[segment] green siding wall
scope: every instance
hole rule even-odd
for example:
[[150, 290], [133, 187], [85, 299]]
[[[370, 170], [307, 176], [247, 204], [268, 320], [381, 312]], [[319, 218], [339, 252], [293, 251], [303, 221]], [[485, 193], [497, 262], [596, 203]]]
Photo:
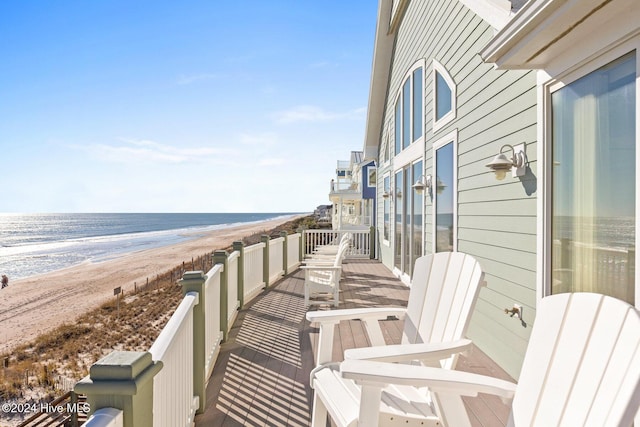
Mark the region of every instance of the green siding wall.
[[[390, 135], [389, 144], [394, 144], [394, 102], [409, 69], [419, 60], [425, 60], [425, 152], [423, 157], [427, 173], [433, 173], [433, 142], [456, 129], [458, 133], [458, 250], [472, 254], [479, 260], [486, 272], [487, 287], [482, 290], [470, 329], [470, 338], [508, 373], [517, 379], [535, 315], [536, 287], [536, 214], [537, 180], [533, 172], [536, 168], [536, 82], [534, 73], [523, 71], [499, 71], [481, 61], [478, 52], [493, 36], [493, 29], [457, 0], [412, 0], [398, 30], [389, 79], [386, 110], [381, 135]], [[432, 63], [434, 59], [443, 65], [456, 83], [457, 97], [457, 113], [455, 120], [433, 133]], [[509, 175], [502, 181], [497, 181], [485, 166], [498, 152], [503, 144], [518, 144], [527, 143], [527, 153], [530, 166], [525, 177], [513, 178]], [[432, 201], [425, 196], [425, 252], [431, 252], [433, 237]], [[524, 323], [505, 314], [503, 309], [512, 307], [515, 302], [523, 307]], [[389, 268], [393, 267], [392, 241], [389, 247], [381, 246], [381, 259]], [[388, 166], [382, 164], [378, 177], [380, 190], [384, 173], [395, 169], [393, 158]], [[378, 228], [382, 230], [383, 206], [378, 202]]]

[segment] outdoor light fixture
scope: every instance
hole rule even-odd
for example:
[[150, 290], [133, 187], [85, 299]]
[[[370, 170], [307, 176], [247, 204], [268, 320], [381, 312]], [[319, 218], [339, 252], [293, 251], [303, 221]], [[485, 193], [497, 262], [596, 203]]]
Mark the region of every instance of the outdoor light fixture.
[[382, 197], [386, 199], [390, 197], [391, 197], [391, 193], [387, 191], [385, 191], [382, 193]]
[[[525, 175], [526, 169], [526, 163], [525, 144], [521, 144], [514, 147], [508, 144], [501, 146], [500, 153], [489, 163], [485, 165], [495, 173], [497, 180], [503, 180], [510, 169], [512, 172], [512, 176], [516, 177]], [[512, 157], [510, 159], [502, 152], [506, 148], [511, 149], [512, 153]]]
[[430, 175], [421, 175], [412, 187], [419, 194], [423, 194], [423, 193], [425, 189], [429, 190], [431, 189], [432, 181], [432, 176]]

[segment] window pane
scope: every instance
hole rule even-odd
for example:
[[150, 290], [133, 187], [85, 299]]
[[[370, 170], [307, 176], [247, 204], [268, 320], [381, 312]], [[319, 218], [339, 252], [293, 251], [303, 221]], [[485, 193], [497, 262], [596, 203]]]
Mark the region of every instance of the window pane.
[[407, 79], [403, 87], [402, 102], [403, 106], [402, 111], [402, 135], [403, 149], [409, 146], [411, 135], [410, 137], [411, 126], [410, 128], [411, 115], [410, 106], [411, 102], [410, 83], [411, 79]]
[[402, 242], [402, 226], [403, 212], [402, 205], [403, 200], [402, 196], [403, 182], [403, 174], [402, 170], [395, 173], [395, 187], [394, 191], [395, 209], [395, 265], [397, 268], [401, 268]]
[[404, 167], [405, 183], [403, 194], [404, 204], [404, 210], [405, 214], [404, 219], [404, 224], [403, 235], [404, 241], [403, 264], [403, 272], [411, 276], [412, 268], [410, 257], [410, 251], [412, 242], [411, 231], [411, 218], [413, 210], [412, 206], [413, 198], [412, 184], [413, 180], [412, 171], [410, 167]]
[[436, 78], [436, 120], [439, 120], [452, 110], [452, 106], [452, 101], [451, 103], [452, 93], [451, 89], [448, 85], [444, 78], [437, 71], [435, 72]]
[[632, 53], [576, 81], [552, 94], [553, 143], [552, 202], [552, 240], [551, 257], [552, 261], [551, 284], [552, 293], [586, 291], [606, 294], [634, 303], [635, 247], [635, 104], [635, 54]]
[[422, 67], [413, 72], [413, 139], [414, 141], [422, 136], [423, 120], [423, 79], [422, 74], [423, 76]]
[[395, 111], [395, 154], [400, 153], [402, 149], [401, 142], [401, 103], [400, 99], [396, 102]]
[[436, 216], [435, 220], [436, 230], [436, 252], [453, 251], [454, 234], [453, 225], [454, 196], [453, 191], [454, 168], [453, 147], [453, 142], [452, 142], [436, 150], [436, 165], [435, 194]]
[[[384, 220], [384, 240], [389, 241], [390, 239], [390, 197], [385, 197], [387, 198], [383, 198]], [[384, 179], [384, 192], [388, 194], [390, 193], [390, 176], [386, 176]]]
[[[412, 253], [411, 266], [415, 265], [415, 260], [422, 255], [422, 242], [423, 226], [422, 217], [423, 195], [418, 193], [416, 190], [413, 190], [413, 206], [412, 229]], [[419, 162], [413, 165], [413, 182], [415, 183], [422, 174], [422, 162]]]

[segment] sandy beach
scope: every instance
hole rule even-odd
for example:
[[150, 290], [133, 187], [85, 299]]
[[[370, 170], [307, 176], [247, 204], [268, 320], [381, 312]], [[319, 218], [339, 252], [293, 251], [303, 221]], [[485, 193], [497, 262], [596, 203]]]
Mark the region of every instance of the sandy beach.
[[10, 282], [10, 286], [0, 291], [0, 352], [5, 352], [31, 340], [64, 323], [71, 323], [80, 315], [98, 306], [105, 301], [113, 297], [113, 289], [120, 286], [125, 293], [134, 289], [134, 282], [140, 284], [151, 278], [176, 266], [213, 250], [227, 247], [243, 237], [271, 229], [293, 219], [289, 217], [233, 227], [212, 231], [203, 236], [178, 244], [126, 254], [114, 259], [97, 263], [87, 263], [57, 271]]

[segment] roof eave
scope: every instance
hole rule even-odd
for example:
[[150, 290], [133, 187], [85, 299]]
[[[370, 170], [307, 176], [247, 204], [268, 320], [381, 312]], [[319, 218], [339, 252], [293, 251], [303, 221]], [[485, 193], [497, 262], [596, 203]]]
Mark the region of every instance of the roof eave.
[[379, 143], [387, 89], [388, 80], [395, 37], [395, 32], [389, 34], [389, 25], [391, 17], [391, 0], [379, 0], [377, 22], [373, 57], [367, 114], [365, 132], [364, 148], [365, 158], [369, 158], [367, 147], [377, 147]]

